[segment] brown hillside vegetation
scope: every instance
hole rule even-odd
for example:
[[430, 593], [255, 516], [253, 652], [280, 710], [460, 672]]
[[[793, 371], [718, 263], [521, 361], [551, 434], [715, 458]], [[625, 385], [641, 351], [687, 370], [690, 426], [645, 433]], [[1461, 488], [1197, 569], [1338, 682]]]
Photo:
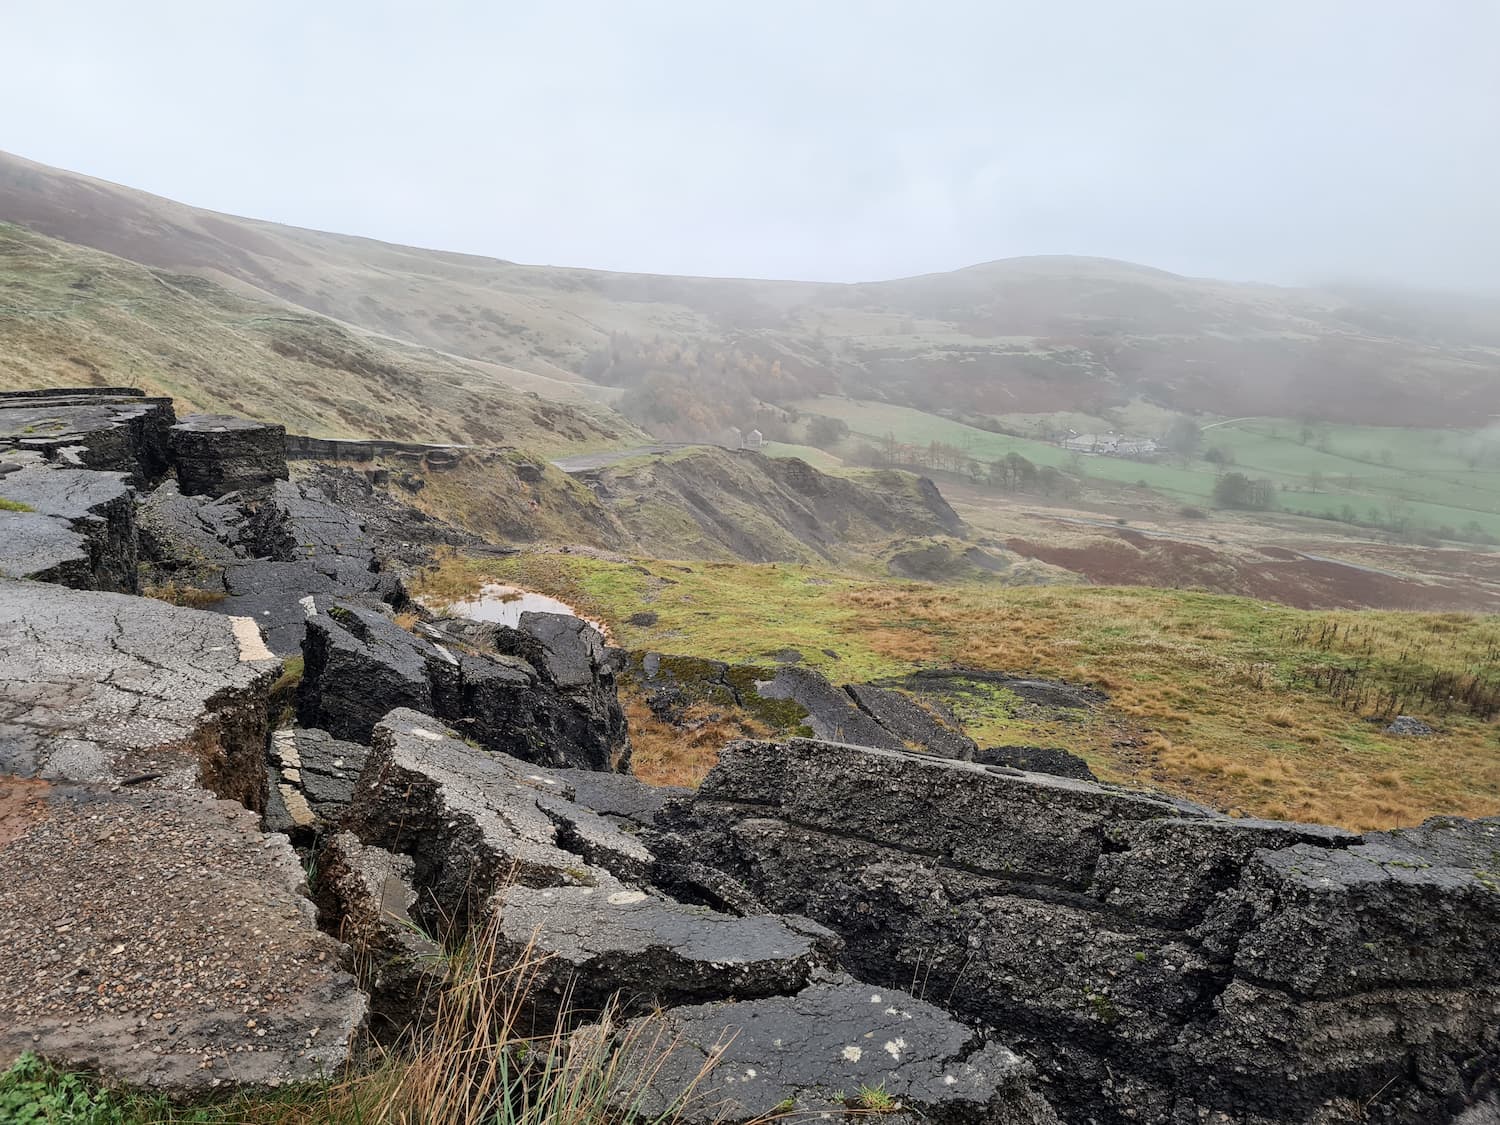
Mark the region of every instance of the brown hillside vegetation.
[[1225, 414], [1315, 415], [1332, 421], [1405, 425], [1463, 425], [1496, 412], [1495, 376], [1500, 367], [1500, 305], [1360, 291], [1297, 290], [1187, 278], [1123, 262], [1067, 257], [1008, 259], [945, 274], [853, 285], [667, 277], [521, 265], [496, 259], [411, 248], [213, 213], [0, 153], [0, 219], [171, 272], [194, 274], [390, 336], [502, 367], [544, 393], [575, 394], [591, 381], [671, 401], [680, 386], [713, 386], [715, 399], [788, 401], [838, 389], [917, 406], [989, 413], [1089, 409], [1144, 395], [1171, 407]]
[[289, 430], [330, 437], [381, 437], [488, 445], [519, 445], [542, 453], [637, 444], [644, 436], [624, 419], [598, 404], [554, 402], [519, 392], [486, 365], [372, 338], [313, 314], [238, 293], [196, 275], [166, 272], [0, 222], [0, 389], [86, 385], [128, 385], [175, 398], [178, 412], [221, 412], [285, 424]]

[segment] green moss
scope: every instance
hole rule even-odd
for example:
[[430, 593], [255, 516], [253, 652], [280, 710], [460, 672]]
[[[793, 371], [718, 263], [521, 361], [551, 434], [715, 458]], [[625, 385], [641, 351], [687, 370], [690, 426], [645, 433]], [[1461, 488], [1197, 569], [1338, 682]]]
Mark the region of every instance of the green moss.
[[35, 509], [31, 506], [23, 502], [3, 497], [0, 497], [0, 511], [23, 512], [33, 512]]

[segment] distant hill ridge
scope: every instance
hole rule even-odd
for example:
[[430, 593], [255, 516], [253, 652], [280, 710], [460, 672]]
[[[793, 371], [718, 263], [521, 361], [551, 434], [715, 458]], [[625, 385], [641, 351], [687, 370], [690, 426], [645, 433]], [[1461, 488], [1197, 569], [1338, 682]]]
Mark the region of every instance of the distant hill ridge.
[[496, 378], [549, 397], [616, 399], [620, 393], [703, 391], [705, 398], [784, 402], [831, 391], [907, 404], [993, 414], [1097, 409], [1141, 395], [1174, 409], [1230, 415], [1310, 416], [1347, 423], [1466, 426], [1500, 411], [1500, 301], [1351, 289], [1302, 290], [1183, 277], [1141, 265], [1098, 258], [1044, 256], [998, 260], [944, 273], [873, 283], [844, 284], [675, 277], [528, 265], [446, 251], [426, 250], [215, 213], [0, 153], [0, 220], [156, 268], [199, 275], [235, 291], [314, 312], [351, 326], [495, 367]]

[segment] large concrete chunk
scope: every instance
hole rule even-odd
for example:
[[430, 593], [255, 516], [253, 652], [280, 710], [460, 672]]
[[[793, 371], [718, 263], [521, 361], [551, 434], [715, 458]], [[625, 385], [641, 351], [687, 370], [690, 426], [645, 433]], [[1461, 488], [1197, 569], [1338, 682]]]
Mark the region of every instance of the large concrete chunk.
[[[607, 770], [627, 763], [629, 743], [622, 709], [618, 701], [612, 661], [594, 630], [578, 619], [531, 613], [527, 624], [540, 633], [496, 627], [460, 631], [456, 639], [443, 643], [407, 632], [380, 611], [340, 601], [308, 618], [304, 643], [305, 669], [298, 701], [299, 721], [346, 739], [366, 741], [380, 718], [393, 707], [412, 708], [452, 723], [484, 748], [540, 765]], [[428, 630], [433, 637], [446, 638], [443, 632]]]
[[0, 392], [0, 448], [33, 451], [66, 466], [129, 473], [139, 485], [153, 484], [168, 468], [167, 431], [175, 420], [171, 399], [147, 397], [138, 389], [116, 387]]
[[148, 773], [162, 776], [162, 784], [182, 787], [200, 786], [258, 808], [265, 777], [266, 695], [281, 667], [263, 645], [253, 622], [124, 595], [76, 591], [48, 584], [0, 579], [0, 773], [103, 783]]
[[696, 795], [667, 802], [651, 838], [661, 884], [737, 909], [796, 912], [830, 927], [846, 942], [842, 962], [868, 980], [918, 980], [955, 1013], [999, 1031], [1042, 1064], [1040, 1080], [1066, 1119], [1118, 1123], [1135, 1120], [1324, 1124], [1370, 1114], [1407, 1125], [1436, 1121], [1495, 1078], [1500, 1057], [1500, 882], [1494, 873], [1500, 820], [1437, 819], [1418, 829], [1361, 836], [1322, 826], [1230, 819], [1168, 799], [1055, 777], [922, 756], [794, 740], [730, 745]]
[[1406, 985], [1463, 987], [1478, 981], [1500, 982], [1500, 872], [1500, 818], [1468, 822], [1472, 849], [1430, 854], [1397, 838], [1332, 850], [1304, 844], [1255, 856], [1234, 896], [1226, 896], [1204, 926], [1211, 938], [1228, 947], [1227, 927], [1240, 932], [1232, 953], [1238, 974], [1307, 996], [1338, 996], [1365, 989]]
[[123, 473], [64, 468], [41, 461], [35, 454], [0, 461], [0, 497], [11, 505], [0, 509], [0, 576], [52, 582], [76, 588], [134, 592], [137, 586], [137, 549], [134, 492]]
[[648, 1119], [669, 1112], [686, 1091], [693, 1091], [680, 1118], [684, 1123], [745, 1122], [775, 1114], [842, 1117], [852, 1109], [879, 1112], [879, 1120], [969, 1123], [976, 1125], [1047, 1125], [1058, 1120], [1047, 1103], [1032, 1087], [1033, 1067], [1002, 1045], [984, 1043], [976, 1034], [930, 1004], [899, 991], [846, 981], [813, 984], [794, 996], [674, 1008], [626, 1030], [615, 1103]]
[[[61, 784], [28, 788], [24, 813], [6, 820], [0, 840], [0, 983], [0, 1065], [31, 1050], [64, 1067], [96, 1069], [110, 1079], [180, 1093], [200, 1093], [222, 1085], [272, 1086], [324, 1076], [347, 1062], [351, 1037], [364, 1020], [364, 998], [341, 968], [339, 946], [316, 928], [311, 905], [301, 893], [301, 865], [282, 837], [261, 837], [253, 813], [200, 792], [123, 792]], [[12, 781], [0, 777], [0, 804], [7, 802]]]
[[404, 631], [388, 617], [375, 610], [342, 602], [306, 619], [306, 636], [303, 642], [304, 672], [297, 699], [298, 719], [305, 726], [326, 730], [336, 738], [367, 742], [380, 719], [391, 709], [406, 708], [425, 713], [434, 711], [428, 661], [446, 659], [437, 647]]
[[[431, 899], [425, 920], [435, 927], [481, 915], [494, 891], [510, 882], [540, 888], [598, 882], [593, 865], [627, 875], [643, 871], [651, 862], [650, 853], [634, 838], [584, 809], [573, 811], [567, 786], [547, 771], [509, 757], [471, 748], [431, 717], [408, 710], [396, 710], [375, 727], [370, 756], [344, 823], [364, 842], [414, 857], [416, 883]], [[568, 847], [565, 840], [587, 834], [590, 858]]]
[[517, 953], [529, 947], [544, 958], [539, 969], [539, 987], [553, 996], [568, 996], [574, 1009], [600, 1010], [615, 992], [629, 1010], [729, 997], [749, 998], [793, 993], [809, 982], [813, 970], [829, 965], [840, 942], [829, 930], [803, 919], [763, 916], [743, 918], [685, 905], [609, 881], [590, 886], [541, 888], [511, 887], [495, 897], [504, 943]]
[[198, 414], [185, 417], [169, 429], [170, 454], [176, 467], [179, 487], [184, 494], [220, 496], [233, 491], [262, 488], [288, 478], [285, 450], [285, 428], [225, 415]]
[[1179, 808], [1151, 796], [1048, 775], [1032, 774], [909, 753], [795, 739], [782, 743], [741, 741], [725, 747], [694, 802], [695, 811], [710, 819], [721, 804], [733, 817], [770, 816], [804, 828], [871, 841], [928, 856], [937, 863], [1008, 879], [1021, 879], [1083, 890], [1089, 887], [1107, 824], [1180, 815]]

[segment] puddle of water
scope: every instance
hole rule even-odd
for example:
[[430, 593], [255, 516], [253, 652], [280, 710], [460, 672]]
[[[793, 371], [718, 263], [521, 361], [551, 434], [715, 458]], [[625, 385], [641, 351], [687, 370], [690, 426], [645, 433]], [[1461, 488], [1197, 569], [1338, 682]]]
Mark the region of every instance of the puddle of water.
[[452, 603], [446, 608], [449, 614], [472, 620], [499, 624], [514, 628], [519, 627], [521, 614], [527, 612], [545, 612], [580, 617], [609, 639], [609, 632], [602, 623], [580, 614], [565, 602], [548, 596], [506, 585], [487, 584], [481, 588], [478, 597]]

